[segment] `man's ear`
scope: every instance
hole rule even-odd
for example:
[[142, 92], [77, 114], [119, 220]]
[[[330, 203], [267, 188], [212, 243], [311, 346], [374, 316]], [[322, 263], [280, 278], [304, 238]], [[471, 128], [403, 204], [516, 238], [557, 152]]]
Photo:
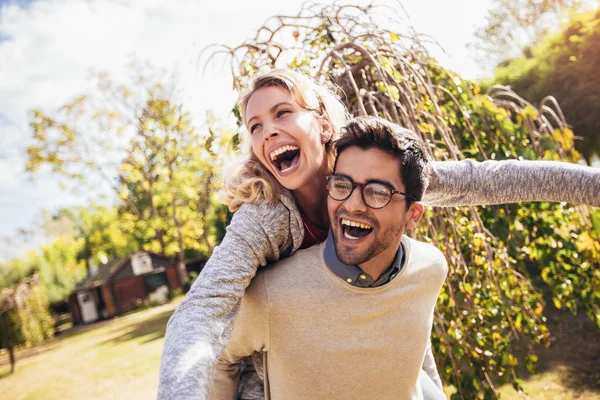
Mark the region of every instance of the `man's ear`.
[[420, 202], [413, 202], [407, 211], [406, 229], [415, 229], [423, 215], [425, 210], [423, 204]]

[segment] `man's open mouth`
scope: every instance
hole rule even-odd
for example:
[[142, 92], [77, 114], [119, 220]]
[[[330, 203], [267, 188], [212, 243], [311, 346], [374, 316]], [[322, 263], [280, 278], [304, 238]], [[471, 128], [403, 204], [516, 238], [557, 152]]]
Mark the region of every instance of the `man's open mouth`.
[[342, 232], [345, 238], [351, 240], [358, 240], [363, 238], [370, 234], [373, 230], [373, 227], [370, 225], [349, 220], [345, 218], [341, 220], [341, 224]]
[[278, 148], [274, 150], [270, 154], [270, 158], [272, 163], [277, 169], [280, 173], [284, 173], [289, 171], [296, 166], [297, 166], [300, 160], [300, 147], [292, 145], [287, 145]]

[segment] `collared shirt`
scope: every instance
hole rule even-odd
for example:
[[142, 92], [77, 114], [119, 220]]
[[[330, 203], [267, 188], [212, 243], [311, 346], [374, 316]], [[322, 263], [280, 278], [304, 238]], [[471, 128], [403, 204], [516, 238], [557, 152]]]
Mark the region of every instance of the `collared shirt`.
[[401, 244], [391, 265], [375, 282], [370, 275], [361, 270], [358, 266], [345, 264], [338, 258], [335, 247], [332, 231], [330, 229], [327, 239], [324, 258], [327, 266], [337, 275], [343, 280], [354, 286], [361, 287], [374, 287], [381, 286], [389, 282], [396, 277], [403, 266], [404, 262], [404, 251]]

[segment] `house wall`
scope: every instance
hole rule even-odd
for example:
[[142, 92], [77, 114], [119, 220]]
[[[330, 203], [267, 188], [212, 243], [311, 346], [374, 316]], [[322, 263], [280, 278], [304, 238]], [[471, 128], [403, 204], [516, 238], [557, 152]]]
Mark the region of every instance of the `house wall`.
[[113, 283], [114, 291], [116, 297], [116, 301], [119, 305], [119, 310], [121, 313], [133, 310], [137, 307], [139, 302], [147, 297], [147, 294], [143, 276], [136, 276], [129, 279]]
[[177, 271], [175, 267], [171, 267], [166, 269], [166, 276], [168, 284], [170, 290], [174, 290], [180, 287]]
[[[129, 259], [121, 268], [118, 272], [115, 273], [111, 280], [116, 281], [120, 281], [134, 277], [135, 276]], [[153, 269], [157, 270], [164, 267], [165, 269], [174, 265], [174, 261], [171, 259], [152, 254], [151, 256]]]
[[115, 303], [110, 285], [109, 283], [102, 285], [101, 290], [102, 295], [104, 302], [106, 311], [109, 317], [117, 316], [118, 310]]
[[69, 313], [71, 314], [71, 318], [73, 325], [80, 324], [82, 323], [82, 320], [78, 302], [76, 293], [72, 293], [69, 297], [68, 299], [68, 303]]
[[115, 273], [112, 278], [113, 281], [117, 281], [124, 280], [130, 278], [134, 276], [131, 265], [131, 261], [127, 260], [120, 270]]
[[204, 267], [207, 261], [207, 259], [199, 258], [198, 259], [188, 260], [186, 262], [186, 269], [188, 273], [193, 272], [200, 273]]

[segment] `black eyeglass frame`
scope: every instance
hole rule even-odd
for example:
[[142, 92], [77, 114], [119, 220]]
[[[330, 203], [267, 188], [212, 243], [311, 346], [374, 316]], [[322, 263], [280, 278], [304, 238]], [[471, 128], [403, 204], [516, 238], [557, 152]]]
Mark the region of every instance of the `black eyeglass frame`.
[[[374, 209], [381, 209], [385, 207], [390, 203], [392, 198], [394, 194], [402, 195], [409, 199], [414, 201], [418, 201], [418, 200], [404, 192], [399, 191], [390, 185], [383, 182], [377, 181], [368, 181], [365, 183], [358, 183], [353, 181], [350, 177], [344, 175], [336, 174], [334, 175], [326, 176], [327, 188], [328, 195], [333, 199], [337, 201], [344, 201], [348, 199], [352, 194], [357, 187], [361, 188], [360, 192], [363, 203], [368, 207]], [[365, 194], [364, 193], [365, 187], [373, 183], [378, 184], [387, 187], [390, 191], [390, 195], [387, 202], [380, 207], [374, 207], [368, 204], [365, 198]], [[347, 181], [351, 183], [351, 189], [349, 193], [345, 198], [341, 199], [336, 198], [331, 195], [331, 191], [329, 187], [329, 182], [335, 178], [342, 178]]]

